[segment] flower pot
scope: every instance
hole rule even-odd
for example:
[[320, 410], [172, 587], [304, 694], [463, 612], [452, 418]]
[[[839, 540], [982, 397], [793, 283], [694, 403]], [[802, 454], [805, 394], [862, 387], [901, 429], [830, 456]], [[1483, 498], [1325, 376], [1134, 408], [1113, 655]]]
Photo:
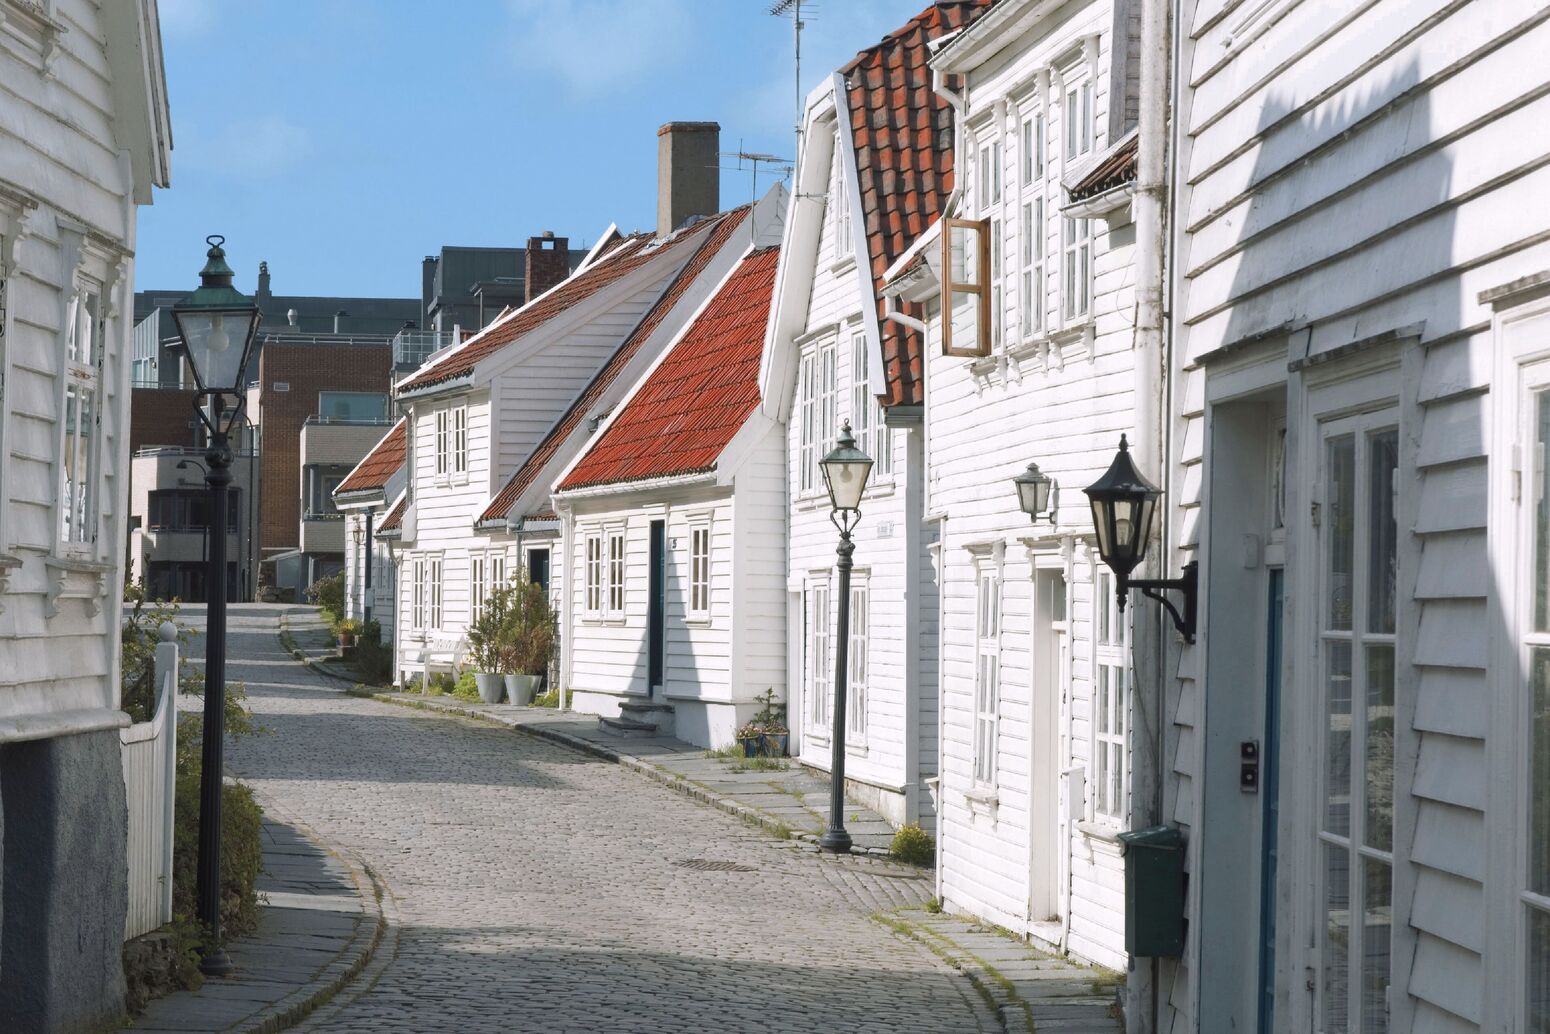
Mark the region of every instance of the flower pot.
[[508, 700], [511, 704], [523, 706], [531, 705], [534, 695], [542, 677], [537, 675], [505, 675], [504, 679]]
[[758, 757], [762, 752], [764, 745], [764, 736], [750, 736], [740, 738], [745, 757], [750, 758]]
[[788, 755], [789, 739], [789, 733], [777, 734], [767, 733], [762, 736], [766, 754], [773, 757], [784, 757]]
[[502, 676], [497, 673], [489, 673], [475, 672], [475, 680], [481, 702], [486, 703], [499, 703], [501, 699], [503, 684]]
[[351, 632], [341, 631], [338, 636], [340, 646], [344, 648], [354, 647], [356, 638], [355, 633]]

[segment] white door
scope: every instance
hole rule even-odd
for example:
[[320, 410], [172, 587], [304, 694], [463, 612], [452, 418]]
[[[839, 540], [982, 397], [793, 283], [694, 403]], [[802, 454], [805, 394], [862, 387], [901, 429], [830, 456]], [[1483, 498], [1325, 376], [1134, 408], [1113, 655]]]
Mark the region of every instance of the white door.
[[1030, 858], [1028, 917], [1030, 924], [1060, 920], [1063, 900], [1059, 892], [1063, 838], [1059, 810], [1062, 764], [1059, 733], [1061, 709], [1064, 701], [1068, 651], [1066, 582], [1063, 569], [1035, 570], [1031, 653], [1029, 838]]

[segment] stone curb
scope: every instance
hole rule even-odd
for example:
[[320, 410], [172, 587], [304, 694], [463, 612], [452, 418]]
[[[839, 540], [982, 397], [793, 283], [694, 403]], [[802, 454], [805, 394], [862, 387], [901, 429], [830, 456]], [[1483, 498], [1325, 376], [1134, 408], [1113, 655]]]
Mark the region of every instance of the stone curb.
[[939, 933], [929, 930], [896, 911], [873, 917], [884, 925], [917, 943], [964, 976], [973, 986], [993, 1012], [1003, 1034], [1031, 1034], [1036, 1030], [1029, 1003], [1008, 986], [1010, 982], [991, 966]]
[[310, 982], [231, 1029], [232, 1034], [278, 1034], [296, 1025], [335, 996], [360, 974], [372, 959], [383, 939], [386, 924], [382, 901], [387, 891], [380, 877], [346, 851], [327, 842], [309, 826], [255, 789], [254, 794], [265, 811], [296, 829], [345, 866], [356, 886], [358, 895], [374, 907], [364, 909], [362, 926], [348, 945]]
[[[315, 673], [331, 679], [347, 683], [352, 686], [361, 683], [361, 680], [334, 670], [324, 661], [311, 657], [303, 649], [297, 648], [289, 650], [290, 656], [302, 665]], [[290, 634], [288, 615], [281, 614], [279, 618], [279, 635]]]
[[[391, 694], [377, 693], [372, 698], [382, 702], [439, 713], [449, 713], [497, 724], [614, 763], [766, 831], [779, 838], [802, 842], [817, 851], [818, 835], [796, 830], [774, 817], [727, 796], [700, 786], [682, 776], [635, 757], [557, 730], [536, 727], [499, 715], [494, 715], [449, 702], [407, 699]], [[857, 847], [850, 853], [854, 857], [890, 857], [886, 850]]]

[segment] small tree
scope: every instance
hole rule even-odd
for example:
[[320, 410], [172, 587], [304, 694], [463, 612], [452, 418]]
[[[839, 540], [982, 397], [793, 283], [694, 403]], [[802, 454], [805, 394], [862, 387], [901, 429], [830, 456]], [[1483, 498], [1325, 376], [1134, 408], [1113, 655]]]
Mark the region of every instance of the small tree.
[[467, 635], [471, 663], [476, 671], [491, 674], [502, 674], [508, 659], [505, 655], [509, 649], [507, 626], [510, 620], [515, 590], [513, 586], [499, 586], [491, 593], [477, 618], [469, 628]]
[[513, 587], [505, 637], [511, 669], [517, 674], [544, 675], [554, 654], [555, 640], [555, 616], [543, 586], [526, 580], [525, 571], [518, 586]]

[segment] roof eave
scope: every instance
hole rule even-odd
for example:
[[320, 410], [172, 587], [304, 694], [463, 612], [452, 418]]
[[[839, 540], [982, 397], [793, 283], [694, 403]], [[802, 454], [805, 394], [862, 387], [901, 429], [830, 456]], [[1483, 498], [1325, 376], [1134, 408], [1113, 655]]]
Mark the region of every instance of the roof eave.
[[1135, 184], [1132, 179], [1095, 195], [1073, 201], [1060, 208], [1062, 215], [1075, 218], [1089, 218], [1105, 216], [1128, 207], [1135, 193]]
[[571, 501], [597, 498], [670, 488], [690, 487], [717, 484], [717, 470], [713, 467], [709, 469], [685, 474], [673, 474], [650, 478], [615, 482], [581, 487], [555, 492], [552, 497], [557, 501]]

